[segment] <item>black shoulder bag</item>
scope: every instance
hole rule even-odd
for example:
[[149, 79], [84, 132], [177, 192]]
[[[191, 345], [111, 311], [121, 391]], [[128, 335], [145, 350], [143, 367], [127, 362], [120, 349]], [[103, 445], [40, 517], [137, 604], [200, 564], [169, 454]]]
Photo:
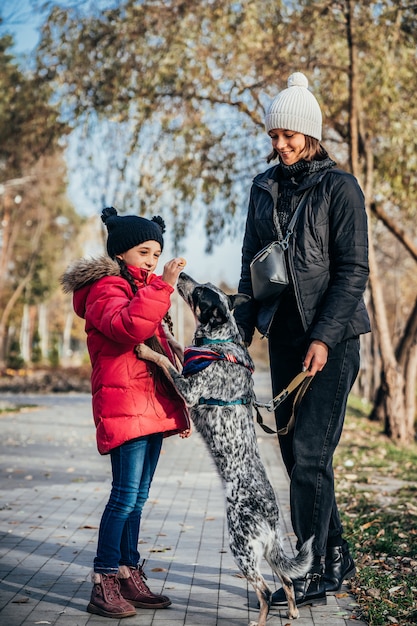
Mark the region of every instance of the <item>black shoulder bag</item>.
[[285, 256], [285, 252], [288, 248], [290, 238], [293, 233], [296, 222], [307, 201], [308, 193], [306, 193], [299, 203], [288, 226], [285, 237], [279, 240], [272, 242], [259, 251], [253, 258], [250, 265], [250, 269], [253, 295], [256, 300], [265, 300], [281, 294], [289, 284], [288, 275]]

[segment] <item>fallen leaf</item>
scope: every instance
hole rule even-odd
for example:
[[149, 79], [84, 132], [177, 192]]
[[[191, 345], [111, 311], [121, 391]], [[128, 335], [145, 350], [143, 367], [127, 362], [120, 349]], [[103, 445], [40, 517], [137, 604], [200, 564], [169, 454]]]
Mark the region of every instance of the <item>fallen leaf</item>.
[[360, 526], [360, 528], [362, 531], [369, 528], [374, 525], [378, 523], [380, 523], [381, 520], [377, 519], [374, 520]]
[[29, 597], [19, 597], [13, 600], [12, 599], [12, 603], [16, 603], [21, 604], [28, 603], [29, 601]]
[[164, 568], [160, 567], [155, 567], [151, 569], [151, 571], [156, 572], [163, 572], [168, 571]]
[[150, 549], [150, 552], [159, 553], [166, 552], [164, 551], [169, 551], [173, 548], [169, 547], [166, 547], [162, 548], [154, 548]]
[[98, 526], [90, 525], [84, 525], [79, 528], [83, 529], [98, 529]]

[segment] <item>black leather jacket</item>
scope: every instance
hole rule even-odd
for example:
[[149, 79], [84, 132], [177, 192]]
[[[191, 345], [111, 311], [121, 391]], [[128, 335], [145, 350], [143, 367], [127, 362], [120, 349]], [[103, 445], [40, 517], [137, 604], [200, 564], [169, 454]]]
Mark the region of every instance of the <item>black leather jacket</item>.
[[[303, 327], [309, 340], [319, 339], [331, 348], [341, 341], [370, 331], [370, 324], [363, 297], [369, 273], [367, 223], [363, 194], [356, 180], [351, 174], [332, 167], [334, 163], [330, 160], [330, 167], [314, 173], [308, 173], [303, 177], [292, 198], [292, 211], [307, 192], [308, 198], [291, 237], [287, 260], [290, 277]], [[254, 179], [251, 192], [242, 251], [242, 265], [239, 292], [253, 296], [250, 277], [250, 263], [254, 255], [270, 242], [278, 239], [273, 217], [274, 205], [277, 196], [276, 165]], [[258, 302], [253, 299], [236, 310], [235, 317], [246, 341], [250, 343], [256, 326], [262, 335], [267, 336], [280, 301]]]

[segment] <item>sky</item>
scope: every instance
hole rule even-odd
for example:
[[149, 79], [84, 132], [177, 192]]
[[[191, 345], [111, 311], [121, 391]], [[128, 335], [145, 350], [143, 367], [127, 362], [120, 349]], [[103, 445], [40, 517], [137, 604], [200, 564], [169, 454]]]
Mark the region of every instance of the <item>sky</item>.
[[[184, 243], [184, 251], [180, 253], [187, 259], [187, 272], [199, 282], [211, 282], [218, 285], [222, 282], [226, 283], [231, 289], [237, 289], [240, 273], [240, 267], [242, 235], [234, 239], [228, 238], [214, 248], [213, 252], [209, 255], [204, 252], [205, 246], [205, 236], [203, 226], [197, 222]], [[32, 9], [30, 0], [0, 0], [0, 13], [7, 24], [7, 30], [13, 37], [15, 41], [14, 53], [18, 56], [30, 56], [39, 39], [39, 20]], [[70, 171], [68, 196], [77, 210], [82, 214], [93, 214], [96, 210], [83, 192], [82, 186], [76, 173]], [[166, 244], [159, 266], [160, 270], [163, 264], [174, 255], [168, 237], [166, 237]], [[242, 202], [246, 203], [246, 198], [242, 198]], [[101, 206], [96, 213], [100, 214]], [[244, 205], [241, 212], [245, 210]]]

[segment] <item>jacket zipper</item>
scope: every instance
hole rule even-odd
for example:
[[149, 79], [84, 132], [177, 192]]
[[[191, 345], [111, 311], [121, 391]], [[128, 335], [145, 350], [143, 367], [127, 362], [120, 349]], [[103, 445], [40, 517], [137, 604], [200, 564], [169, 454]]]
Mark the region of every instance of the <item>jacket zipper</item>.
[[293, 260], [294, 256], [295, 242], [295, 238], [293, 233], [293, 239], [291, 249], [291, 254], [288, 254], [287, 258], [288, 260], [288, 265], [292, 279], [296, 301], [297, 307], [300, 314], [301, 319], [304, 331], [307, 331], [307, 325], [305, 316], [303, 308], [301, 302], [300, 292], [298, 282], [296, 278], [296, 275]]

